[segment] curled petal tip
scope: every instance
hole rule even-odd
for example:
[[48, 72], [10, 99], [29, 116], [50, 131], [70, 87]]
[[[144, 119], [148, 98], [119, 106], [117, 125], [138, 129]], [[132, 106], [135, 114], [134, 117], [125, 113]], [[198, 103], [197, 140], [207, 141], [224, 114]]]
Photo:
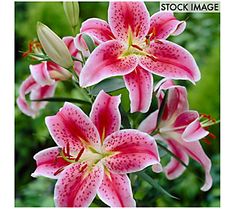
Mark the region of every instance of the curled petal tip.
[[161, 173], [163, 170], [162, 165], [159, 163], [155, 164], [152, 166], [152, 168], [153, 172], [157, 173]]

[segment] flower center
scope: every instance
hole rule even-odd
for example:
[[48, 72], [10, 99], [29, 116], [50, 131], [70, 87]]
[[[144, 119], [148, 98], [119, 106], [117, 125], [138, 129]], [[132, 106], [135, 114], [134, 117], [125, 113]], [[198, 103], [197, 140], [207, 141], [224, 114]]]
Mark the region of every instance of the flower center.
[[[85, 148], [84, 147], [79, 150], [76, 154], [71, 152], [70, 148], [69, 143], [64, 148], [60, 148], [60, 150], [59, 154], [56, 159], [55, 164], [58, 158], [61, 158], [70, 164], [75, 163], [81, 163], [87, 166], [83, 167], [85, 166], [82, 166], [83, 169], [95, 167], [94, 166], [103, 159], [112, 155], [116, 154], [115, 152], [99, 151], [90, 146], [89, 146]], [[64, 169], [64, 167], [62, 167], [55, 172], [54, 175], [56, 175], [63, 171]]]

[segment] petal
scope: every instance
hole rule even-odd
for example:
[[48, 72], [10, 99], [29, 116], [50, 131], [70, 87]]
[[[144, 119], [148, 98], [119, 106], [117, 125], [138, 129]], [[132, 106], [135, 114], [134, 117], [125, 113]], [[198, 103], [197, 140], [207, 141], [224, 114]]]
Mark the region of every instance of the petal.
[[57, 176], [56, 172], [60, 169], [64, 168], [66, 166], [70, 164], [63, 159], [64, 158], [59, 157], [60, 152], [59, 147], [50, 147], [52, 148], [45, 149], [37, 153], [34, 157], [34, 158], [36, 161], [37, 167], [35, 171], [30, 175], [33, 177], [43, 176], [54, 179], [58, 178], [59, 174], [59, 172]]
[[74, 40], [75, 47], [80, 51], [81, 51], [84, 57], [89, 57], [90, 53], [86, 43], [82, 36], [84, 34], [81, 33], [77, 34], [77, 35]]
[[169, 127], [170, 124], [173, 124], [179, 115], [183, 112], [187, 111], [188, 109], [187, 92], [185, 87], [179, 86], [174, 86], [169, 89], [166, 103], [160, 121], [161, 121], [159, 125], [160, 128], [165, 127]]
[[[185, 171], [186, 167], [180, 162], [173, 157], [172, 156], [170, 161], [164, 169], [164, 171], [166, 175], [167, 178], [171, 180], [176, 178], [178, 177]], [[182, 161], [188, 166], [189, 160], [188, 156], [180, 144], [174, 140], [169, 140], [171, 139], [167, 140], [168, 148], [173, 154], [174, 154]]]
[[157, 128], [157, 124], [158, 110], [155, 111], [145, 118], [140, 124], [138, 128], [138, 130], [145, 132], [149, 134], [150, 134]]
[[129, 96], [131, 103], [131, 113], [136, 112], [143, 112], [143, 113], [148, 111], [151, 103], [152, 98], [153, 84], [153, 79], [152, 74], [145, 70], [141, 67], [137, 66], [135, 70], [128, 74], [124, 76], [124, 78], [125, 84], [129, 92]]
[[[49, 98], [53, 96], [56, 88], [56, 83], [52, 85], [50, 85], [44, 86], [37, 89], [32, 89], [30, 96], [30, 99], [33, 100], [37, 100], [42, 99]], [[46, 106], [48, 102], [44, 101], [40, 102], [33, 102], [35, 101], [31, 102], [31, 108], [37, 112], [41, 109], [42, 109]]]
[[203, 186], [201, 188], [202, 191], [207, 191], [211, 188], [213, 180], [210, 173], [211, 167], [211, 162], [207, 155], [205, 153], [199, 141], [191, 142], [185, 142], [182, 138], [181, 143], [188, 155], [201, 164], [205, 171], [205, 182]]
[[176, 119], [173, 126], [176, 127], [181, 127], [181, 126], [185, 127], [192, 123], [194, 121], [198, 119], [199, 117], [199, 116], [198, 112], [194, 111], [186, 111], [182, 113], [176, 118]]
[[119, 96], [111, 96], [107, 94], [102, 90], [98, 95], [92, 107], [91, 114], [90, 112], [90, 117], [92, 121], [95, 125], [99, 131], [100, 137], [102, 140], [114, 132], [119, 130], [120, 129], [121, 121], [121, 116], [118, 107], [121, 101]]
[[74, 38], [71, 36], [66, 36], [68, 37], [63, 37], [63, 39], [62, 39], [69, 50], [69, 51], [72, 56], [76, 57], [78, 53], [78, 50], [75, 46], [74, 42]]
[[153, 33], [152, 34], [152, 37], [155, 39], [166, 39], [171, 35], [177, 35], [181, 34], [184, 30], [186, 26], [186, 22], [184, 21], [180, 21], [175, 18], [172, 12], [156, 12], [150, 19], [150, 27], [149, 34]]
[[203, 128], [202, 127], [199, 120], [197, 119], [195, 120], [187, 126], [185, 130], [182, 135], [182, 138], [186, 141], [190, 142], [199, 140], [203, 138], [209, 134], [210, 133]]
[[72, 74], [66, 69], [53, 62], [49, 61], [46, 62], [48, 72], [49, 72], [51, 78], [52, 78], [57, 81], [63, 80], [67, 80], [71, 78]]
[[111, 30], [117, 39], [124, 41], [128, 41], [128, 36], [131, 31], [132, 35], [132, 36], [136, 37], [139, 39], [143, 39], [147, 35], [150, 25], [150, 19], [148, 11], [144, 3], [142, 2], [110, 2], [108, 12], [108, 20]]
[[105, 172], [103, 180], [101, 185], [98, 190], [98, 195], [101, 200], [106, 204], [111, 207], [135, 207], [136, 205], [135, 201], [133, 198], [132, 190], [131, 187], [131, 183], [127, 175], [125, 174], [115, 174], [111, 172], [109, 173]]
[[172, 80], [170, 79], [169, 79], [166, 78], [162, 79], [158, 82], [154, 88], [155, 93], [156, 92], [160, 92], [161, 90], [165, 90], [170, 88], [171, 87], [176, 86]]
[[80, 84], [83, 88], [84, 87], [90, 86], [95, 84], [106, 78], [113, 76], [124, 75], [129, 73], [133, 70], [134, 70], [138, 63], [137, 58], [134, 54], [133, 56], [120, 57], [123, 52], [124, 52], [125, 48], [125, 46], [120, 42], [113, 40], [115, 41], [109, 41], [104, 43], [100, 45], [94, 50], [84, 66], [80, 76]]
[[42, 86], [46, 85], [50, 85], [54, 84], [54, 80], [50, 78], [50, 77], [47, 67], [47, 62], [42, 62], [42, 63], [34, 65], [31, 65], [29, 66], [31, 74], [35, 81]]
[[157, 146], [156, 142], [155, 142], [154, 138], [145, 133], [135, 130], [129, 129], [118, 131], [107, 137], [104, 142], [103, 146], [106, 151], [117, 152], [117, 153], [111, 156], [106, 158], [104, 163], [108, 169], [112, 172], [121, 174], [139, 171], [150, 165], [157, 164], [160, 162]]
[[29, 76], [21, 85], [19, 91], [19, 96], [16, 101], [19, 108], [24, 114], [33, 117], [35, 117], [36, 113], [30, 106], [30, 105], [27, 101], [25, 95], [29, 93], [33, 88], [38, 88], [38, 84], [35, 81], [32, 76]]
[[71, 151], [77, 152], [82, 146], [86, 146], [90, 145], [96, 148], [100, 148], [100, 141], [99, 134], [95, 126], [87, 115], [78, 107], [70, 103], [66, 102], [56, 115], [52, 116], [46, 117], [45, 121], [50, 133], [52, 137], [59, 147], [66, 147], [68, 143], [71, 148]]
[[85, 33], [91, 36], [99, 43], [105, 42], [110, 40], [115, 39], [114, 35], [113, 35], [109, 26], [107, 22], [103, 20], [96, 18], [90, 18], [82, 23], [81, 30], [80, 28], [81, 33]]
[[162, 39], [156, 42], [152, 42], [146, 52], [150, 54], [149, 56], [142, 56], [140, 59], [140, 65], [147, 70], [157, 75], [169, 78], [176, 79], [184, 79], [189, 80], [194, 83], [196, 81], [200, 80], [200, 72], [196, 63], [193, 57], [187, 50], [180, 46], [171, 42]]
[[92, 169], [83, 169], [85, 164], [76, 163], [71, 165], [67, 169], [62, 172], [56, 184], [54, 193], [55, 203], [56, 207], [88, 207], [96, 196], [96, 193], [102, 181], [103, 177], [103, 166], [99, 164]]

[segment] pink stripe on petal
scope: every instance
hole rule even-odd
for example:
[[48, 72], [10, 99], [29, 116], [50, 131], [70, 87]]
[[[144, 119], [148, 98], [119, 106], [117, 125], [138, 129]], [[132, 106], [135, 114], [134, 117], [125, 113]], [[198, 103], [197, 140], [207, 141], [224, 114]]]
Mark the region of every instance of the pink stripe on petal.
[[125, 41], [129, 38], [128, 37], [129, 29], [133, 36], [138, 38], [139, 39], [143, 39], [147, 35], [150, 25], [150, 19], [148, 11], [144, 3], [142, 2], [110, 2], [108, 12], [108, 20], [111, 30], [117, 39], [124, 41]]
[[131, 183], [127, 175], [126, 174], [122, 174], [106, 173], [106, 171], [101, 185], [98, 190], [98, 195], [101, 200], [109, 206], [112, 207], [135, 207], [136, 205], [135, 201], [133, 198], [132, 190], [131, 187]]
[[34, 118], [36, 116], [36, 112], [33, 110], [32, 110], [30, 106], [27, 102], [25, 98], [19, 97], [18, 97], [16, 101], [18, 106], [18, 107], [21, 111], [22, 112], [26, 115]]
[[99, 164], [90, 170], [91, 169], [84, 169], [85, 164], [76, 163], [71, 165], [64, 170], [61, 174], [56, 184], [54, 193], [55, 203], [56, 207], [88, 207], [91, 203], [95, 197], [98, 189], [99, 188], [103, 178], [103, 166]]
[[62, 39], [69, 50], [69, 51], [71, 55], [76, 57], [78, 52], [78, 50], [75, 46], [74, 41], [74, 37], [70, 36], [66, 36], [68, 37], [63, 37], [63, 39]]
[[42, 63], [34, 65], [31, 65], [29, 66], [31, 74], [35, 81], [42, 86], [46, 85], [50, 85], [54, 84], [54, 80], [51, 79], [47, 68], [47, 64], [46, 62], [42, 62]]
[[105, 159], [105, 164], [108, 169], [112, 172], [122, 174], [139, 171], [150, 165], [156, 164], [160, 162], [157, 145], [155, 141], [152, 137], [145, 133], [135, 130], [128, 129], [124, 130], [118, 131], [114, 133], [106, 138], [103, 145], [104, 149], [108, 151], [117, 152], [117, 153]]
[[114, 35], [113, 35], [109, 26], [107, 22], [103, 20], [96, 18], [90, 18], [82, 23], [81, 30], [80, 28], [81, 33], [85, 33], [91, 36], [97, 41], [100, 43], [105, 42], [110, 40], [115, 39]]
[[138, 130], [145, 132], [149, 134], [150, 134], [157, 128], [157, 124], [158, 110], [155, 111], [146, 117], [140, 124], [138, 128]]
[[49, 178], [56, 179], [59, 177], [60, 173], [59, 173], [56, 175], [55, 175], [58, 170], [70, 164], [64, 160], [61, 156], [59, 158], [59, 152], [60, 154], [59, 147], [53, 147], [51, 148], [45, 149], [37, 153], [34, 157], [34, 158], [36, 161], [37, 167], [35, 171], [32, 174], [31, 173], [32, 177], [44, 176]]
[[173, 126], [175, 127], [186, 126], [187, 126], [195, 120], [199, 118], [199, 116], [198, 112], [194, 111], [187, 111], [183, 112], [179, 115], [178, 116], [175, 121]]
[[124, 80], [127, 88], [129, 92], [129, 96], [131, 103], [131, 113], [136, 112], [147, 112], [150, 106], [152, 97], [153, 85], [153, 79], [152, 74], [148, 72], [138, 65], [135, 70], [128, 74], [124, 76]]
[[152, 35], [154, 39], [166, 39], [171, 35], [178, 35], [183, 32], [186, 26], [186, 24], [184, 21], [180, 21], [175, 18], [172, 12], [156, 12], [150, 19], [150, 27], [149, 34], [153, 33], [152, 34], [154, 35]]
[[147, 70], [157, 75], [173, 79], [182, 79], [189, 80], [194, 83], [196, 81], [200, 80], [200, 72], [196, 63], [193, 57], [187, 50], [180, 46], [171, 42], [162, 39], [157, 42], [152, 42], [149, 48], [145, 50], [151, 55], [145, 56], [140, 57], [140, 65]]
[[185, 142], [182, 138], [181, 143], [184, 147], [184, 148], [188, 155], [201, 164], [204, 169], [205, 173], [205, 182], [203, 186], [201, 188], [202, 191], [207, 191], [211, 188], [213, 180], [210, 173], [211, 167], [211, 161], [205, 153], [199, 141], [191, 142]]
[[55, 142], [61, 147], [66, 147], [68, 143], [72, 151], [77, 151], [83, 146], [91, 145], [95, 148], [100, 148], [100, 141], [99, 134], [95, 126], [87, 115], [78, 107], [70, 103], [66, 102], [64, 105], [56, 115], [46, 117], [45, 121], [51, 135]]
[[115, 41], [109, 41], [102, 44], [97, 47], [92, 53], [88, 59], [81, 73], [80, 78], [80, 84], [83, 88], [84, 87], [90, 86], [95, 84], [106, 78], [119, 75], [124, 75], [129, 73], [134, 70], [138, 63], [137, 57], [135, 55], [131, 55], [126, 57], [120, 57], [123, 52], [124, 52], [125, 48], [125, 46], [120, 42], [113, 40]]
[[[166, 173], [167, 178], [171, 180], [177, 178], [185, 171], [186, 167], [183, 165], [177, 160], [173, 157], [171, 157], [171, 159], [167, 166], [164, 169], [165, 175]], [[179, 143], [174, 140], [169, 140], [171, 139], [167, 140], [168, 147], [170, 151], [174, 154], [187, 165], [188, 165], [189, 161], [188, 155], [186, 154], [184, 150]]]
[[175, 87], [170, 87], [168, 93], [167, 100], [162, 116], [161, 120], [166, 122], [161, 124], [158, 124], [162, 127], [163, 127], [168, 124], [171, 124], [177, 119], [178, 115], [187, 110], [188, 110], [188, 106], [187, 93], [186, 88], [181, 86], [173, 86]]
[[84, 33], [81, 33], [77, 34], [77, 35], [74, 40], [75, 47], [80, 51], [81, 51], [84, 57], [89, 57], [90, 53], [85, 41], [82, 36], [83, 34]]
[[99, 132], [100, 136], [102, 140], [114, 132], [119, 130], [120, 129], [121, 121], [121, 116], [118, 107], [121, 101], [120, 100], [120, 96], [111, 96], [107, 94], [102, 90], [98, 95], [92, 107], [91, 114], [90, 112], [90, 117], [92, 121], [96, 126]]
[[[33, 100], [37, 100], [47, 98], [53, 97], [55, 90], [56, 86], [56, 82], [54, 85], [40, 87], [37, 89], [33, 89], [30, 94], [30, 99]], [[41, 109], [42, 109], [46, 106], [48, 102], [44, 101], [40, 102], [32, 101], [31, 104], [31, 108], [37, 112]]]
[[199, 120], [197, 119], [195, 120], [187, 126], [185, 130], [182, 135], [182, 138], [186, 141], [190, 142], [199, 140], [203, 138], [209, 134], [210, 133], [203, 128], [202, 127]]

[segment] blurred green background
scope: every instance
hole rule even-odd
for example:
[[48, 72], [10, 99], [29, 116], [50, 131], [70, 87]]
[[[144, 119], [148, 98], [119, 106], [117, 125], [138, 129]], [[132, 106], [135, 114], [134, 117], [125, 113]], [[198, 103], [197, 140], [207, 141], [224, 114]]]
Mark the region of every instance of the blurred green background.
[[[202, 113], [207, 113], [217, 119], [220, 117], [220, 14], [212, 13], [177, 13], [176, 17], [182, 20], [187, 19], [187, 27], [184, 33], [176, 37], [170, 37], [170, 40], [184, 47], [192, 53], [198, 64], [202, 74], [202, 78], [195, 86], [190, 83], [182, 80], [180, 84], [187, 86], [188, 90], [190, 107]], [[36, 179], [33, 178], [29, 175], [35, 170], [35, 163], [32, 157], [34, 154], [43, 149], [54, 145], [44, 122], [45, 116], [55, 114], [64, 103], [51, 103], [42, 111], [40, 116], [35, 119], [26, 116], [20, 112], [17, 105], [15, 109], [15, 206], [19, 207], [36, 206], [54, 206], [53, 199], [54, 180], [41, 177]], [[167, 190], [179, 198], [179, 200], [173, 199], [157, 191], [146, 182], [133, 175], [131, 176], [134, 195], [137, 202], [137, 206], [170, 206], [189, 206], [220, 207], [220, 128], [218, 124], [209, 129], [218, 137], [209, 145], [202, 142], [205, 151], [211, 159], [213, 164], [212, 170], [212, 174], [214, 182], [212, 189], [206, 193], [199, 190], [203, 183], [195, 176], [205, 177], [201, 168], [195, 161], [190, 160], [190, 167], [193, 172], [187, 171], [180, 177], [176, 180], [170, 181], [165, 178], [164, 174], [154, 174], [147, 168], [147, 172]], [[22, 58], [20, 51], [27, 51], [28, 42], [36, 37], [36, 22], [40, 21], [47, 25], [61, 37], [71, 35], [71, 30], [64, 14], [62, 3], [58, 2], [39, 2], [31, 3], [15, 2], [15, 95], [17, 99], [20, 84], [29, 74], [29, 64], [32, 64], [32, 60], [26, 58]], [[108, 2], [80, 2], [80, 22], [92, 17], [97, 17], [107, 20], [107, 14]], [[64, 82], [59, 84], [56, 90], [56, 96], [70, 96], [76, 98], [80, 96], [78, 91], [68, 82]], [[147, 2], [146, 4], [151, 15], [159, 10], [159, 3]], [[97, 197], [91, 206], [105, 206]], [[131, 118], [138, 116], [140, 122], [145, 115], [132, 114]], [[126, 89], [115, 93], [123, 93], [123, 98], [127, 98], [127, 94]], [[164, 165], [169, 160], [169, 156], [161, 158]], [[160, 79], [156, 75], [155, 80]]]

